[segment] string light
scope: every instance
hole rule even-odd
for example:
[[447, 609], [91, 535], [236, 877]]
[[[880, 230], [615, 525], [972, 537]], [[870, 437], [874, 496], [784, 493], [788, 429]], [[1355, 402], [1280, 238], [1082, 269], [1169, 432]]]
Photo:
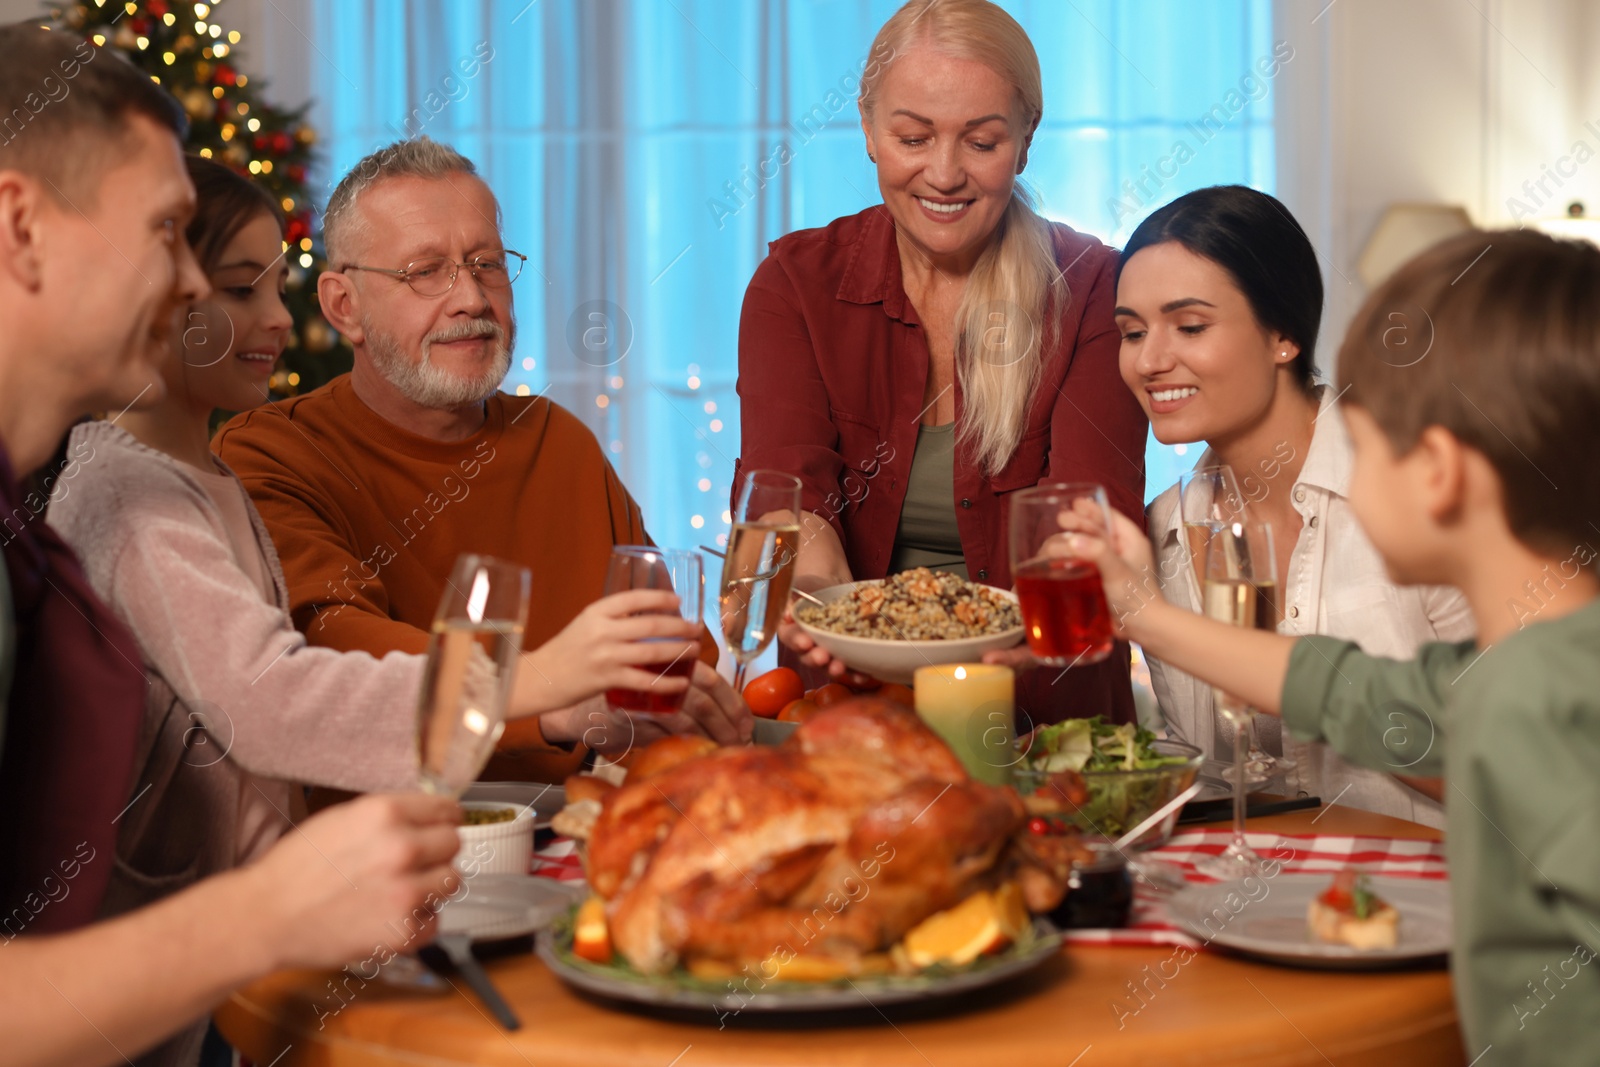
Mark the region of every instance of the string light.
[[212, 91], [213, 98], [220, 100], [224, 95], [224, 89], [220, 86], [215, 86]]
[[701, 381], [699, 377], [695, 375], [691, 375], [686, 382], [689, 389], [694, 390], [700, 389]]
[[535, 369], [536, 363], [534, 359], [530, 357], [525, 357], [521, 363], [523, 370], [531, 371]]
[[150, 42], [147, 36], [138, 36], [135, 41], [137, 48], [142, 51], [147, 49]]
[[614, 376], [608, 381], [612, 389], [621, 389], [624, 384], [624, 379], [619, 376]]
[[287, 379], [290, 386], [297, 386], [300, 382], [300, 375], [296, 372], [290, 372]]
[[195, 31], [197, 34], [204, 35], [207, 33], [207, 23], [203, 20], [197, 20], [195, 23]]
[[720, 432], [723, 428], [723, 422], [719, 419], [713, 419], [709, 424], [709, 428], [713, 433]]
[[203, 19], [209, 15], [210, 11], [209, 5], [205, 3], [196, 3], [194, 6], [194, 11], [197, 17]]
[[260, 174], [262, 170], [262, 165], [260, 161], [255, 160], [251, 160], [248, 165], [248, 169], [253, 174]]
[[610, 397], [604, 394], [597, 395], [596, 401], [597, 407], [604, 409], [608, 407], [610, 403]]
[[610, 442], [610, 451], [614, 454], [620, 454], [623, 448], [621, 440], [614, 440]]
[[291, 198], [286, 196], [281, 201], [281, 206], [284, 212], [288, 212], [292, 211], [294, 207], [294, 200]]
[[259, 118], [251, 117], [246, 124], [250, 131], [255, 132], [259, 130], [261, 124]]
[[220, 26], [213, 23], [208, 30], [209, 37], [216, 38], [220, 37], [222, 31]]
[[704, 526], [704, 518], [700, 515], [697, 514], [690, 517], [690, 525], [697, 530]]
[[241, 116], [247, 115], [250, 109], [249, 104], [245, 102], [239, 102], [236, 106], [237, 113]]
[[227, 55], [229, 50], [227, 45], [220, 43], [214, 46], [213, 51], [217, 58], [221, 58]]
[[162, 16], [163, 23], [169, 27], [175, 24], [176, 17], [172, 12], [168, 12]]
[[698, 489], [703, 492], [708, 492], [711, 487], [711, 482], [709, 478], [701, 478], [697, 484]]
[[529, 386], [525, 384], [521, 384], [516, 387], [516, 395], [522, 397], [531, 395], [531, 390]]
[[230, 31], [228, 35], [229, 44], [238, 44], [241, 39], [241, 34], [237, 31]]
[[299, 258], [300, 267], [309, 268], [313, 265], [314, 259], [309, 253], [303, 253]]
[[234, 136], [236, 132], [236, 127], [230, 123], [226, 123], [221, 126], [219, 133], [220, 137], [225, 141], [231, 140]]
[[300, 240], [300, 247], [302, 251], [310, 251], [313, 245], [312, 238], [307, 237]]
[[174, 53], [169, 51], [163, 53], [163, 62], [170, 66], [175, 62], [176, 57]]
[[106, 42], [106, 38], [100, 34], [95, 34], [92, 39], [96, 46], [104, 46]]
[[202, 158], [211, 159], [213, 154], [212, 151], [209, 147], [204, 147], [200, 149], [199, 154]]

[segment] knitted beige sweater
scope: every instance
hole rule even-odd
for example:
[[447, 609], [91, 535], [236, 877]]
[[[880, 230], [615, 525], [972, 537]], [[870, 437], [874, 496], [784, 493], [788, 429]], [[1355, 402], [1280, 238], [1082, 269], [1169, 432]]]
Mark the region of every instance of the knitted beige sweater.
[[125, 622], [139, 641], [150, 686], [130, 807], [121, 819], [116, 872], [104, 909], [111, 915], [142, 905], [235, 864], [241, 788], [249, 790], [247, 775], [361, 791], [408, 789], [417, 783], [414, 728], [424, 658], [400, 653], [377, 657], [309, 647], [287, 616], [285, 584], [271, 539], [252, 507], [251, 519], [277, 595], [269, 604], [234, 555], [221, 512], [187, 467], [108, 422], [82, 424], [73, 431], [69, 454], [79, 456], [76, 474], [59, 482], [46, 517], [78, 554], [95, 590]]

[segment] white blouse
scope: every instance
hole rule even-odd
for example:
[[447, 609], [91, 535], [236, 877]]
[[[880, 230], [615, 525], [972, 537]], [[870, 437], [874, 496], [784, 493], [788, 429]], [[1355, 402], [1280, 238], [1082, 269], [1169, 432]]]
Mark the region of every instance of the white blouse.
[[[1356, 521], [1346, 498], [1354, 453], [1330, 389], [1322, 386], [1313, 437], [1298, 479], [1289, 491], [1303, 524], [1281, 583], [1284, 618], [1279, 631], [1288, 634], [1323, 634], [1354, 641], [1372, 655], [1410, 659], [1424, 642], [1466, 640], [1476, 631], [1466, 600], [1457, 589], [1435, 586], [1397, 586], [1389, 580], [1384, 563]], [[1283, 732], [1283, 754], [1299, 764], [1285, 776], [1289, 791], [1319, 796], [1324, 800], [1442, 828], [1442, 806], [1384, 773], [1350, 764], [1323, 743], [1303, 743]], [[1170, 736], [1198, 746], [1208, 755], [1232, 762], [1232, 730], [1212, 709], [1212, 687], [1153, 658], [1149, 660], [1152, 683]], [[1163, 595], [1172, 604], [1199, 611], [1199, 589], [1182, 540], [1179, 489], [1175, 484], [1149, 504], [1146, 517]], [[1252, 498], [1250, 472], [1236, 471], [1247, 501]], [[1217, 462], [1208, 449], [1197, 462], [1197, 468]]]

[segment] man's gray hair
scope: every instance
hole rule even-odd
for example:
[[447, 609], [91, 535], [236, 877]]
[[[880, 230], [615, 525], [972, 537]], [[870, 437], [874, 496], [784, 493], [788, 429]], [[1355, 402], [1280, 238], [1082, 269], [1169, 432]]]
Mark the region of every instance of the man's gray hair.
[[328, 202], [324, 215], [323, 238], [328, 259], [336, 270], [347, 264], [346, 255], [359, 235], [365, 232], [364, 221], [354, 209], [360, 195], [382, 180], [406, 176], [437, 179], [453, 174], [478, 175], [475, 163], [449, 145], [437, 142], [424, 135], [398, 141], [368, 155], [354, 165], [338, 184]]

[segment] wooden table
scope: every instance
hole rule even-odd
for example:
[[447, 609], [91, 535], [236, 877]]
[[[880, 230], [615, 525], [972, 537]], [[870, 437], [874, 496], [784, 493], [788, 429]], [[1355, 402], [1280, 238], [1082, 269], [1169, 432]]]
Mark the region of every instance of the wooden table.
[[[335, 1015], [328, 1014], [330, 972], [283, 972], [235, 993], [215, 1014], [222, 1033], [260, 1067], [408, 1065], [504, 1065], [510, 1067], [680, 1067], [837, 1064], [863, 1067], [985, 1065], [1201, 1065], [1459, 1065], [1465, 1063], [1448, 974], [1443, 970], [1351, 974], [1282, 968], [1205, 951], [1178, 966], [1174, 946], [1124, 947], [1067, 945], [1060, 955], [1004, 995], [941, 1007], [937, 1014], [828, 1029], [803, 1016], [779, 1026], [744, 1016], [720, 1031], [708, 1011], [706, 1026], [604, 1008], [571, 992], [531, 955], [488, 964], [493, 979], [523, 1020], [523, 1030], [508, 1034], [491, 1021], [470, 991], [427, 994], [367, 984]], [[1366, 835], [1437, 840], [1438, 832], [1413, 823], [1337, 807], [1252, 820], [1251, 831]], [[1130, 981], [1146, 989], [1141, 1008], [1130, 992]]]

